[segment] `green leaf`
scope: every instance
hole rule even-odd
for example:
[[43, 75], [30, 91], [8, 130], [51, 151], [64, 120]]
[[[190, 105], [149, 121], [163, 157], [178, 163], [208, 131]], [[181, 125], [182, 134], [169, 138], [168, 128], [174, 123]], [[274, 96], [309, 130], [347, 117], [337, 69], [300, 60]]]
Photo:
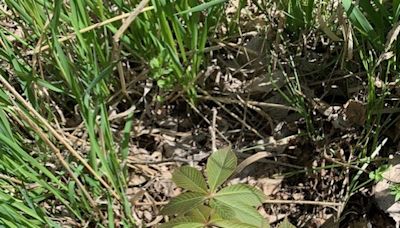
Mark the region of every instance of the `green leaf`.
[[177, 187], [178, 186], [194, 192], [205, 193], [207, 193], [207, 185], [205, 180], [201, 172], [198, 170], [192, 167], [188, 166], [185, 166], [178, 168], [173, 174], [172, 180], [176, 183]]
[[204, 227], [204, 223], [203, 223], [196, 221], [196, 219], [190, 217], [184, 216], [186, 217], [181, 217], [174, 219], [169, 222], [165, 223], [160, 226], [160, 228], [174, 228], [179, 227], [183, 228], [186, 227], [190, 228], [197, 227]]
[[208, 206], [202, 205], [201, 205], [194, 209], [193, 209], [186, 214], [184, 215], [195, 219], [197, 220], [195, 221], [202, 221], [202, 222], [214, 220], [219, 220], [223, 219], [216, 211], [215, 209]]
[[[266, 227], [268, 223], [258, 212], [255, 208], [248, 205], [235, 203], [227, 204], [224, 202], [214, 199], [213, 202], [214, 207], [219, 214], [225, 219], [230, 218], [234, 218], [244, 223], [246, 223], [259, 227]], [[229, 215], [229, 217], [226, 216]]]
[[160, 213], [166, 215], [182, 214], [198, 206], [206, 199], [205, 195], [201, 193], [191, 192], [186, 192], [174, 198], [162, 209]]
[[210, 200], [210, 205], [220, 217], [224, 219], [231, 219], [235, 217], [235, 213], [232, 208], [231, 208], [223, 203], [220, 202], [213, 199]]
[[278, 226], [278, 228], [297, 228], [289, 222], [287, 218], [287, 216]]
[[257, 206], [261, 205], [264, 200], [264, 194], [259, 190], [251, 186], [243, 184], [235, 184], [237, 185], [232, 185], [224, 188], [222, 189], [214, 195], [214, 199], [215, 199], [229, 205], [234, 204], [242, 204], [250, 206]]
[[212, 154], [208, 159], [206, 170], [210, 191], [213, 192], [233, 173], [235, 169], [237, 164], [237, 160], [236, 156], [232, 151], [230, 147], [225, 148], [212, 153]]
[[174, 226], [174, 228], [199, 228], [206, 227], [205, 224], [192, 222], [191, 223], [187, 223], [181, 224]]
[[196, 208], [193, 209], [186, 214], [185, 215], [189, 217], [194, 219], [194, 221], [205, 223], [210, 219], [211, 215], [215, 214], [211, 208], [207, 206], [203, 205], [201, 205]]
[[400, 197], [400, 193], [399, 192], [395, 194], [395, 200], [396, 202], [399, 201]]
[[241, 221], [235, 220], [214, 220], [216, 221], [212, 221], [211, 224], [219, 227], [226, 228], [257, 228], [259, 227], [250, 224], [239, 222]]
[[213, 6], [227, 1], [228, 0], [211, 0], [213, 1], [206, 2], [197, 6], [193, 7], [181, 12], [175, 14], [175, 15], [179, 15], [184, 14], [198, 12], [206, 9]]

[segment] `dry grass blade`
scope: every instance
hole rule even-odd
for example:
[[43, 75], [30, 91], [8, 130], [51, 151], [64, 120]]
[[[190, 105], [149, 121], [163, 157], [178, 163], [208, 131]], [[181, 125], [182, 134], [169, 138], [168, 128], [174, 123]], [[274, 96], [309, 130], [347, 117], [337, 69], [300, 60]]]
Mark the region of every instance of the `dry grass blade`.
[[24, 185], [24, 187], [28, 189], [32, 189], [38, 186], [39, 186], [39, 185], [35, 183], [29, 184], [26, 183], [13, 177], [8, 176], [3, 174], [0, 174], [0, 179], [6, 180], [10, 182], [12, 182], [19, 185]]
[[143, 10], [147, 4], [148, 4], [149, 0], [142, 0], [138, 5], [133, 12], [130, 13], [127, 19], [118, 30], [113, 37], [114, 42], [119, 42], [120, 37], [121, 37], [126, 30], [130, 25]]
[[[342, 59], [342, 61], [347, 60], [352, 60], [353, 58], [354, 45], [353, 38], [353, 34], [352, 27], [347, 23], [347, 19], [344, 17], [344, 13], [342, 8], [340, 6], [337, 10], [338, 21], [341, 26], [341, 30], [343, 35], [344, 49], [346, 52], [345, 58]], [[343, 61], [342, 64], [343, 66]]]
[[[258, 162], [267, 164], [271, 164], [274, 165], [287, 167], [296, 169], [301, 170], [306, 168], [301, 166], [291, 164], [289, 163], [282, 162], [270, 160], [265, 159], [261, 158], [256, 160], [253, 162]], [[244, 158], [246, 159], [252, 156], [248, 154], [240, 152], [235, 152], [236, 156], [239, 158]]]
[[212, 119], [212, 125], [210, 127], [211, 138], [212, 144], [212, 152], [216, 151], [217, 150], [216, 143], [216, 133], [215, 135], [216, 130], [216, 126], [217, 112], [216, 108], [213, 108], [212, 111], [213, 114]]
[[59, 142], [65, 146], [68, 151], [70, 151], [73, 156], [76, 157], [93, 176], [102, 183], [102, 184], [116, 199], [120, 200], [120, 198], [116, 192], [104, 181], [80, 155], [77, 151], [72, 148], [62, 135], [61, 135], [49, 124], [47, 120], [42, 117], [32, 106], [32, 105], [25, 100], [15, 89], [12, 85], [10, 85], [6, 79], [5, 80], [3, 76], [0, 76], [0, 81], [4, 86], [7, 90], [11, 92], [19, 102], [21, 102], [24, 107], [36, 118], [45, 126], [50, 133], [54, 135], [54, 136]]
[[397, 22], [389, 32], [387, 36], [387, 41], [385, 45], [385, 52], [388, 52], [391, 47], [393, 43], [397, 38], [400, 32], [400, 22]]
[[[261, 102], [253, 101], [245, 101], [246, 106], [247, 105], [250, 105], [262, 107], [276, 108], [277, 109], [288, 110], [297, 111], [297, 109], [293, 108], [293, 107], [280, 104], [272, 103]], [[244, 103], [239, 100], [234, 99], [230, 98], [220, 97], [213, 97], [209, 95], [204, 95], [206, 96], [200, 95], [198, 95], [198, 98], [206, 100], [210, 100], [223, 103], [230, 104], [239, 104]]]
[[11, 108], [16, 111], [21, 118], [23, 120], [28, 124], [51, 149], [53, 151], [57, 158], [65, 169], [66, 169], [68, 173], [74, 180], [77, 184], [80, 189], [96, 212], [104, 221], [105, 218], [103, 214], [102, 214], [97, 204], [90, 195], [86, 188], [77, 177], [72, 170], [69, 165], [65, 160], [60, 151], [49, 139], [39, 126], [32, 121], [22, 110], [15, 105], [15, 106]]
[[[90, 31], [101, 27], [106, 25], [123, 19], [128, 17], [133, 14], [131, 13], [124, 13], [122, 14], [104, 21], [100, 22], [79, 30], [80, 33], [85, 33]], [[46, 50], [50, 48], [50, 47], [51, 46], [47, 45], [40, 47], [38, 44], [36, 49], [27, 52], [28, 55], [37, 54]], [[59, 39], [57, 41], [61, 43], [74, 38], [76, 37], [76, 33], [71, 33]], [[155, 7], [149, 6], [151, 7], [146, 7], [141, 9], [140, 13], [142, 13], [153, 9]]]
[[270, 153], [263, 151], [265, 152], [259, 152], [248, 157], [237, 166], [235, 172], [234, 170], [233, 176], [238, 174], [242, 172], [245, 168], [253, 163], [257, 162], [257, 161], [267, 157], [270, 157], [271, 155]]
[[114, 35], [113, 38], [113, 52], [112, 54], [114, 61], [118, 61], [117, 66], [121, 87], [121, 91], [123, 95], [129, 99], [129, 97], [127, 93], [126, 84], [123, 67], [121, 62], [117, 60], [119, 59], [121, 50], [120, 49], [119, 41], [121, 37], [126, 30], [136, 18], [148, 3], [150, 1], [148, 0], [142, 0], [135, 9], [129, 16], [126, 21], [124, 21], [122, 25]]
[[296, 200], [265, 200], [264, 203], [269, 204], [294, 204], [313, 205], [326, 206], [335, 207], [339, 207], [343, 206], [343, 203], [332, 202], [318, 201], [297, 200]]

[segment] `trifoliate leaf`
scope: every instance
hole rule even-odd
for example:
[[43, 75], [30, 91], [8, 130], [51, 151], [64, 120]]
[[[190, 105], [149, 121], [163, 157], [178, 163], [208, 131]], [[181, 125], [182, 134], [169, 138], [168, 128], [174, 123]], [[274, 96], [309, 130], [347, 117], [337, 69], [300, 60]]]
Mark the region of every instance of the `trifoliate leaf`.
[[237, 185], [232, 185], [224, 188], [222, 189], [214, 195], [214, 199], [218, 200], [225, 203], [229, 205], [234, 204], [244, 204], [250, 206], [257, 206], [261, 205], [264, 200], [265, 197], [263, 193], [259, 190], [254, 187], [248, 185], [242, 184], [235, 184]]
[[219, 215], [218, 217], [225, 219], [230, 219], [234, 218], [235, 214], [235, 212], [228, 206], [222, 203], [218, 202], [213, 199], [210, 200], [210, 205], [212, 209], [214, 209], [216, 213], [214, 213]]
[[205, 195], [201, 193], [191, 192], [186, 192], [174, 198], [162, 209], [160, 213], [166, 215], [182, 214], [189, 211], [190, 210], [195, 208], [200, 205], [206, 199]]
[[278, 228], [297, 228], [289, 222], [287, 218], [287, 216], [278, 226]]
[[[227, 203], [214, 199], [214, 203], [217, 213], [224, 213], [227, 211], [234, 216], [230, 218], [234, 218], [244, 223], [246, 223], [259, 227], [265, 227], [269, 224], [259, 213], [254, 207], [245, 204], [231, 203], [232, 204]], [[226, 217], [221, 215], [221, 217], [225, 218], [226, 220]]]
[[198, 170], [192, 167], [188, 166], [184, 166], [179, 168], [173, 173], [172, 181], [173, 180], [177, 186], [190, 190], [194, 192], [207, 193], [207, 185], [205, 180], [201, 172]]
[[211, 224], [219, 227], [226, 228], [259, 228], [259, 227], [249, 224], [243, 223], [237, 220], [214, 220], [216, 221], [211, 221]]
[[198, 207], [189, 211], [185, 216], [192, 218], [196, 221], [206, 223], [210, 220], [212, 214], [216, 214], [214, 213], [213, 213], [211, 208], [207, 206], [203, 205], [199, 205]]
[[194, 219], [190, 217], [184, 216], [186, 217], [180, 217], [172, 220], [168, 222], [161, 225], [160, 224], [160, 228], [172, 228], [181, 227], [181, 228], [185, 227], [189, 227], [190, 224], [190, 228], [197, 227], [203, 227], [204, 225], [203, 223], [199, 222], [198, 222]]
[[192, 222], [194, 223], [190, 223], [180, 224], [173, 227], [175, 228], [201, 228], [205, 227], [205, 224], [200, 223], [196, 223]]
[[213, 152], [211, 156], [208, 159], [206, 170], [210, 191], [213, 192], [233, 173], [235, 169], [237, 164], [237, 160], [236, 156], [232, 151], [230, 147], [226, 147], [226, 148]]

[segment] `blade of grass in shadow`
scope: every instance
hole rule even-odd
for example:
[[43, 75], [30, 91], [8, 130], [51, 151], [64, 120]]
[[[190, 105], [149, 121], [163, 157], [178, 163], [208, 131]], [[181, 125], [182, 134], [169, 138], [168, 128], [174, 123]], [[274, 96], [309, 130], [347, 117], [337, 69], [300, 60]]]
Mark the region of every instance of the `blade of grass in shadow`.
[[365, 35], [374, 35], [374, 29], [357, 5], [353, 4], [354, 3], [350, 0], [342, 0], [342, 4], [347, 14], [352, 22], [356, 27], [359, 31]]

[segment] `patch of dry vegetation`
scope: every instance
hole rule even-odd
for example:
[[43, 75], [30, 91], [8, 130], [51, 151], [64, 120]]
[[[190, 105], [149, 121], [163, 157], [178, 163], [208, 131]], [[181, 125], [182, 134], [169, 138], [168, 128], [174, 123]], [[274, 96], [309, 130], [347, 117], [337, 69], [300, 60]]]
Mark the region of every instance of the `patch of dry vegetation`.
[[[0, 138], [0, 224], [11, 227], [79, 227], [83, 226], [118, 227], [153, 227], [170, 219], [159, 212], [169, 200], [183, 192], [171, 180], [173, 171], [184, 164], [203, 170], [211, 151], [230, 145], [241, 162], [240, 171], [227, 185], [243, 183], [258, 187], [268, 198], [258, 210], [274, 227], [286, 218], [297, 227], [351, 227], [369, 224], [379, 227], [395, 227], [398, 215], [386, 210], [396, 204], [394, 198], [399, 191], [383, 171], [391, 155], [397, 156], [399, 146], [398, 87], [398, 2], [361, 1], [356, 5], [350, 1], [238, 1], [192, 1], [88, 1], [6, 0], [0, 3]], [[387, 181], [383, 190], [373, 190], [374, 180]], [[389, 204], [383, 207], [373, 196], [387, 196]]]

